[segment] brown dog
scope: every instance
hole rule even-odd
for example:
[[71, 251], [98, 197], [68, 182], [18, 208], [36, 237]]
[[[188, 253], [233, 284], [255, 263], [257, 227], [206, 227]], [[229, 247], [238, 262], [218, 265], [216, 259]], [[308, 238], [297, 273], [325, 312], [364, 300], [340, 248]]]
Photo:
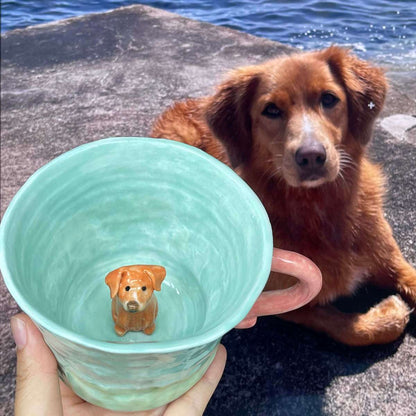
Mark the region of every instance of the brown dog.
[[111, 272], [106, 276], [105, 281], [110, 288], [110, 293], [112, 300], [112, 314], [115, 325], [115, 331], [119, 336], [123, 336], [128, 331], [142, 331], [148, 335], [152, 334], [155, 329], [155, 321], [158, 311], [157, 299], [153, 294], [154, 290], [160, 291], [162, 282], [166, 275], [166, 270], [160, 266], [135, 265], [121, 267]]
[[[409, 319], [409, 308], [399, 295], [389, 297], [363, 314], [345, 314], [328, 304], [338, 297], [351, 294], [362, 282], [368, 281], [397, 290], [412, 307], [416, 304], [416, 271], [404, 259], [383, 214], [382, 203], [384, 180], [380, 169], [367, 158], [366, 147], [371, 138], [373, 124], [384, 103], [387, 85], [383, 72], [339, 47], [331, 47], [326, 50], [281, 57], [259, 65], [236, 69], [220, 87], [214, 96], [177, 103], [163, 114], [155, 123], [152, 136], [181, 141], [200, 148], [234, 168], [258, 195], [267, 209], [273, 228], [275, 246], [304, 254], [317, 264], [323, 275], [323, 289], [311, 305], [281, 316], [285, 319], [296, 322], [326, 333], [338, 341], [352, 345], [365, 345], [391, 342], [401, 335]], [[293, 280], [286, 276], [271, 275], [266, 289], [277, 289], [293, 285]]]

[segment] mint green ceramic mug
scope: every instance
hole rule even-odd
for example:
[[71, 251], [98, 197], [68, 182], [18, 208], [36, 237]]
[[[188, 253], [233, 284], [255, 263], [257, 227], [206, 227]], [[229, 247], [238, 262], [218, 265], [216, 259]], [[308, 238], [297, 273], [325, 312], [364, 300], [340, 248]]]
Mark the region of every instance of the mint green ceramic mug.
[[[34, 320], [57, 359], [62, 377], [78, 395], [92, 403], [110, 409], [124, 411], [143, 410], [158, 407], [179, 397], [200, 379], [213, 359], [221, 337], [244, 319], [261, 293], [270, 272], [273, 254], [271, 226], [264, 208], [254, 193], [232, 170], [200, 150], [172, 141], [141, 138], [112, 138], [89, 143], [64, 154], [37, 171], [18, 192], [5, 213], [0, 229], [0, 266], [6, 285], [20, 307]], [[137, 332], [129, 332], [123, 338], [115, 335], [111, 313], [111, 302], [104, 278], [113, 269], [130, 264], [160, 264], [166, 268], [167, 275], [157, 295], [159, 306], [155, 332], [150, 336]], [[292, 307], [299, 306], [315, 295], [312, 290]], [[277, 303], [268, 313], [281, 311]], [[311, 288], [307, 280], [299, 288]], [[255, 304], [264, 312], [262, 302]]]

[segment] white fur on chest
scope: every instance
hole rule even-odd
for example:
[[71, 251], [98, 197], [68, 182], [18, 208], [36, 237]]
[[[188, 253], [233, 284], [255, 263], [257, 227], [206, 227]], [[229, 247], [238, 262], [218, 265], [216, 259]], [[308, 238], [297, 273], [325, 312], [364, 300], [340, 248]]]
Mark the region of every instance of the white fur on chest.
[[369, 275], [368, 270], [364, 268], [357, 267], [352, 270], [352, 273], [350, 281], [348, 288], [352, 295], [365, 281], [366, 281]]

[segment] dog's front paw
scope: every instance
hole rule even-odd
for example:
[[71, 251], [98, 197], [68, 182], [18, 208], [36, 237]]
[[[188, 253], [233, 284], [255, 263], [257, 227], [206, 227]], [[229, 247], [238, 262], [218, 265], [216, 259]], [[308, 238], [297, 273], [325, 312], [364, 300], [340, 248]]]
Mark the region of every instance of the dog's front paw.
[[392, 295], [381, 302], [372, 308], [365, 314], [360, 317], [360, 330], [366, 332], [374, 344], [379, 344], [390, 343], [400, 337], [409, 321], [409, 317], [411, 310], [399, 295]]
[[392, 318], [392, 321], [396, 323], [399, 327], [403, 328], [408, 323], [411, 310], [407, 304], [401, 297], [400, 295], [392, 295], [387, 298], [381, 302], [376, 306], [377, 310], [382, 314]]
[[122, 336], [124, 336], [126, 334], [127, 330], [116, 324], [114, 328], [117, 335]]
[[154, 332], [155, 328], [155, 323], [153, 323], [148, 327], [143, 330], [143, 331], [146, 335], [150, 335]]

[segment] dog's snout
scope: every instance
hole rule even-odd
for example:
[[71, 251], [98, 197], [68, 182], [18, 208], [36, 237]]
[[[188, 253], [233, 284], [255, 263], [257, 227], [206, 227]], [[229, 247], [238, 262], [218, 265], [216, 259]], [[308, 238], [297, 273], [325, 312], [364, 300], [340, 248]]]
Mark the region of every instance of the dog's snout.
[[129, 311], [137, 311], [139, 308], [139, 303], [136, 301], [130, 301], [127, 303], [127, 307]]
[[321, 168], [324, 166], [326, 159], [326, 151], [324, 147], [321, 143], [317, 142], [313, 142], [311, 143], [305, 144], [298, 148], [295, 154], [295, 160], [297, 164], [302, 170], [313, 171]]

